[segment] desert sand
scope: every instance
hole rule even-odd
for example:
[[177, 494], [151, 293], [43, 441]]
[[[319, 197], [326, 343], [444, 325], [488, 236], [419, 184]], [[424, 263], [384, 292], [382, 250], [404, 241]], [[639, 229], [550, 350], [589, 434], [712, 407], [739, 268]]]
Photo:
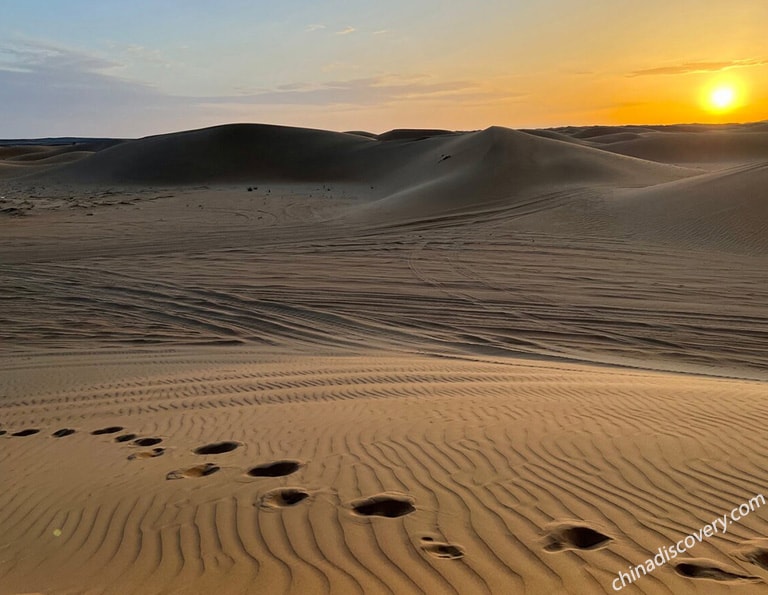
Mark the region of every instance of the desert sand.
[[[747, 125], [647, 127], [579, 127], [524, 131], [495, 127], [480, 131], [399, 130], [380, 135], [240, 124], [131, 140], [52, 144], [4, 143], [0, 152], [0, 594], [411, 593], [617, 593], [615, 578], [759, 494], [766, 494], [768, 395], [768, 124]], [[627, 593], [768, 593], [768, 509], [765, 505], [620, 590]]]

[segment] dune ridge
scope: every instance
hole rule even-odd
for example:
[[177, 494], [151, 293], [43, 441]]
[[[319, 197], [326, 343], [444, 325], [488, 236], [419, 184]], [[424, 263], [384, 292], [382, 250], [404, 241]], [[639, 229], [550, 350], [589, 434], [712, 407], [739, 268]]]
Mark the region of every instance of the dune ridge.
[[409, 209], [419, 209], [419, 204], [427, 203], [432, 210], [448, 210], [484, 201], [523, 195], [542, 185], [606, 184], [631, 185], [675, 179], [693, 173], [682, 169], [609, 154], [586, 146], [581, 147], [498, 127], [471, 133], [450, 133], [443, 131], [395, 131], [370, 139], [358, 135], [276, 126], [238, 124], [151, 137], [116, 145], [77, 162], [46, 173], [43, 178], [57, 183], [71, 182], [95, 184], [177, 184], [257, 182], [355, 182], [375, 185], [379, 204], [407, 201]]

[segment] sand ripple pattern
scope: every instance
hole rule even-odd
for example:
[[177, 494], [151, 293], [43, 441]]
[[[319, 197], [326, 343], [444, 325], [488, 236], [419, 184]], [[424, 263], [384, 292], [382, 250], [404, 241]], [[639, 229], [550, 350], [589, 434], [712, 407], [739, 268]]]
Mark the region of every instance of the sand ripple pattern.
[[[195, 254], [141, 254], [66, 261], [0, 265], [4, 297], [0, 349], [36, 346], [45, 348], [122, 347], [197, 345], [260, 345], [282, 350], [358, 350], [371, 347], [443, 354], [529, 355], [764, 379], [768, 368], [768, 317], [764, 306], [768, 301], [765, 258], [742, 256], [736, 265], [729, 255], [693, 251], [670, 254], [666, 249], [615, 239], [562, 237], [515, 231], [513, 215], [495, 215], [457, 225], [440, 224], [426, 229], [369, 230], [365, 239], [316, 235], [316, 244], [260, 236], [249, 241], [264, 244]], [[320, 232], [296, 228], [297, 237]], [[173, 250], [174, 244], [154, 249]]]
[[[447, 358], [383, 355], [287, 358], [242, 348], [221, 352], [187, 348], [176, 352], [112, 353], [5, 358], [0, 369], [1, 469], [12, 469], [0, 494], [0, 592], [125, 593], [129, 585], [144, 593], [439, 593], [607, 593], [615, 573], [696, 529], [764, 488], [767, 410], [762, 383], [530, 361], [504, 364]], [[701, 543], [693, 553], [716, 568], [735, 568], [733, 575], [754, 577], [738, 583], [738, 593], [761, 593], [766, 575], [752, 553], [733, 555], [734, 546], [768, 535], [768, 523], [756, 513], [729, 528], [728, 538]], [[712, 571], [689, 566], [664, 568], [636, 583], [638, 593], [713, 593]], [[163, 438], [164, 456], [127, 458], [140, 447], [114, 439], [119, 433], [92, 433], [113, 426], [142, 437]], [[40, 370], [57, 370], [59, 389], [40, 390]], [[51, 435], [62, 426], [77, 430], [63, 439]], [[11, 435], [28, 427], [41, 430], [26, 437]], [[282, 473], [248, 474], [253, 469], [280, 469]]]

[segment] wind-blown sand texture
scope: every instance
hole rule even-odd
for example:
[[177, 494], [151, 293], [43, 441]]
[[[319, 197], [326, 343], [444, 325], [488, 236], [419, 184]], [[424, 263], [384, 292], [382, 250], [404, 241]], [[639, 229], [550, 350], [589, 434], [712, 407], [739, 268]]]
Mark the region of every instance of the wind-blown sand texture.
[[[0, 557], [0, 593], [609, 593], [615, 577], [758, 494], [766, 492], [768, 323], [768, 129], [754, 126], [600, 127], [531, 131], [340, 133], [255, 125], [234, 125], [128, 141], [0, 146]], [[629, 593], [762, 593], [768, 589], [768, 506], [623, 590]]]

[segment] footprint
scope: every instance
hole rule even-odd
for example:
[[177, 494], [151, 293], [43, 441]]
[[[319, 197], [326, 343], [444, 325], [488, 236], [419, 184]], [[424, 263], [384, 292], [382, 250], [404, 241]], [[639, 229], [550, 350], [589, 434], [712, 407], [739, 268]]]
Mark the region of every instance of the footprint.
[[756, 565], [764, 570], [768, 570], [768, 539], [756, 539], [744, 542], [733, 554], [737, 559]]
[[159, 447], [153, 449], [149, 451], [143, 451], [132, 454], [128, 456], [128, 460], [140, 460], [157, 457], [162, 455], [166, 452], [164, 448]]
[[247, 474], [253, 477], [277, 477], [289, 475], [297, 471], [302, 465], [296, 461], [285, 460], [259, 465], [248, 470]]
[[175, 470], [170, 472], [166, 475], [166, 479], [169, 480], [189, 478], [198, 478], [211, 475], [219, 471], [220, 467], [212, 462], [191, 467], [181, 470]]
[[137, 434], [131, 433], [127, 433], [129, 434], [125, 434], [115, 437], [115, 441], [120, 443], [129, 441], [134, 439], [137, 438]]
[[151, 437], [153, 438], [142, 438], [134, 440], [133, 444], [139, 446], [153, 446], [162, 442], [161, 438]]
[[23, 437], [33, 435], [38, 433], [41, 431], [38, 429], [25, 429], [11, 434], [11, 436], [19, 437]]
[[357, 500], [351, 503], [352, 508], [357, 514], [365, 516], [378, 516], [390, 518], [394, 518], [406, 515], [415, 511], [415, 499], [404, 494], [393, 493], [389, 492], [376, 495], [366, 498]]
[[592, 550], [601, 549], [605, 547], [614, 539], [584, 524], [567, 522], [551, 525], [548, 532], [544, 549], [549, 552], [557, 552], [565, 550]]
[[200, 455], [221, 454], [233, 451], [240, 446], [240, 443], [232, 441], [223, 441], [205, 445], [194, 449], [193, 453]]
[[59, 430], [58, 430], [51, 435], [54, 437], [58, 437], [56, 438], [65, 437], [73, 434], [77, 431], [74, 429], [68, 428], [64, 428]]
[[5, 430], [0, 430], [0, 436], [4, 435], [8, 432]]
[[763, 582], [760, 577], [741, 574], [734, 568], [726, 568], [722, 566], [716, 561], [703, 558], [692, 558], [674, 564], [675, 571], [680, 575], [688, 578], [699, 579], [709, 579], [719, 581], [758, 582]]
[[265, 493], [260, 500], [260, 508], [271, 509], [283, 508], [293, 506], [309, 498], [310, 494], [305, 490], [301, 488], [278, 488]]
[[120, 426], [111, 426], [95, 430], [90, 433], [93, 435], [100, 435], [116, 433], [123, 430], [124, 428]]
[[431, 537], [423, 537], [421, 540], [421, 547], [425, 552], [434, 557], [442, 559], [458, 559], [463, 558], [465, 554], [463, 548], [457, 545], [444, 542], [436, 541]]

